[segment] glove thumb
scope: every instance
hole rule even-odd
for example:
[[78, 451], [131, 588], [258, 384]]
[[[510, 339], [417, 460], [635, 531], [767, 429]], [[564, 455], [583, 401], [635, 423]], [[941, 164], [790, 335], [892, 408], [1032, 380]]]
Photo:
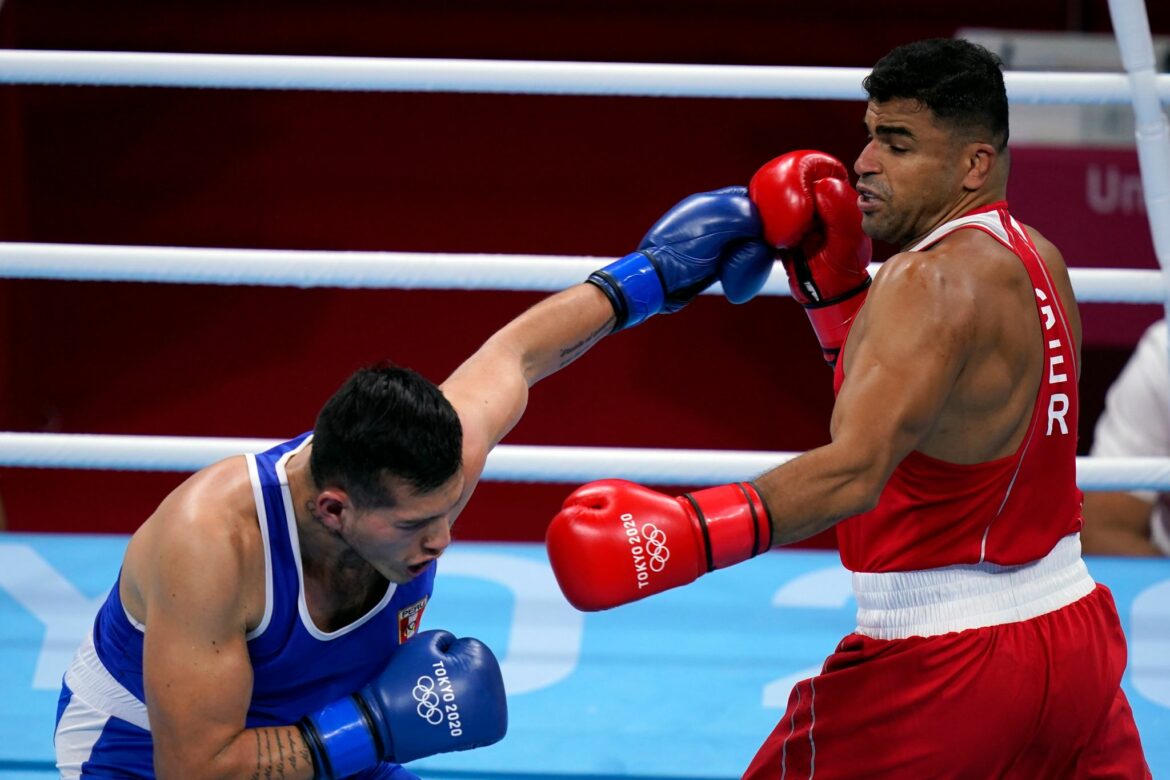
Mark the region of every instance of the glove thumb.
[[754, 238], [732, 246], [725, 250], [725, 257], [719, 268], [719, 281], [728, 300], [735, 305], [747, 302], [760, 292], [769, 277], [773, 267], [773, 250], [766, 242]]

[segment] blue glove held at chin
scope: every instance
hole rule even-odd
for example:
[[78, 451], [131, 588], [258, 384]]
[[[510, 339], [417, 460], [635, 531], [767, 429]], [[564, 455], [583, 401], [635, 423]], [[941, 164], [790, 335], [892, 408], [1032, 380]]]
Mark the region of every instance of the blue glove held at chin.
[[429, 755], [490, 745], [502, 739], [507, 729], [507, 706], [500, 666], [488, 646], [472, 638], [457, 639], [447, 631], [421, 632], [400, 648], [391, 658], [384, 670], [359, 692], [339, 700], [303, 718], [298, 725], [315, 764], [317, 778], [343, 778], [372, 768], [382, 761], [404, 763]]
[[774, 250], [764, 242], [762, 224], [757, 209], [748, 196], [746, 187], [734, 186], [690, 196], [677, 204], [659, 219], [639, 244], [638, 250], [591, 274], [587, 281], [601, 288], [613, 305], [617, 319], [615, 331], [632, 326], [659, 312], [674, 313], [719, 278], [729, 299], [736, 304], [748, 300], [760, 290], [772, 268]]

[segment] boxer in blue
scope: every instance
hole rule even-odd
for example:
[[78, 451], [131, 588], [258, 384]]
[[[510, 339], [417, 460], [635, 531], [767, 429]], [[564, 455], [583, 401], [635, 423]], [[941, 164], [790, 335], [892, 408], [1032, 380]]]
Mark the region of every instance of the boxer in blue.
[[450, 543], [450, 527], [471, 496], [489, 452], [522, 416], [531, 384], [567, 365], [607, 334], [638, 323], [656, 313], [677, 311], [718, 277], [730, 299], [739, 303], [758, 292], [772, 266], [772, 251], [763, 241], [759, 218], [744, 188], [729, 188], [684, 199], [655, 224], [637, 250], [593, 274], [587, 282], [548, 297], [497, 332], [439, 387], [408, 370], [388, 365], [359, 371], [325, 404], [312, 431], [263, 453], [229, 458], [195, 473], [168, 496], [131, 539], [115, 586], [63, 680], [55, 739], [61, 777], [144, 778], [413, 778], [401, 764], [423, 756], [492, 744], [506, 734], [506, 705], [499, 665], [484, 644], [438, 631], [418, 633], [440, 556]]

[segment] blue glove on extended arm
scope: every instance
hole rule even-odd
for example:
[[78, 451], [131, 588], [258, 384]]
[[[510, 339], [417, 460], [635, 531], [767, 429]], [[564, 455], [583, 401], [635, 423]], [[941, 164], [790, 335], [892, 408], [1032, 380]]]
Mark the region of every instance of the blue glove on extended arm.
[[334, 702], [302, 719], [298, 724], [314, 761], [317, 778], [343, 778], [374, 767], [381, 761], [404, 763], [428, 755], [492, 745], [504, 737], [507, 727], [507, 708], [502, 676], [497, 660], [487, 646], [473, 638], [457, 639], [447, 631], [430, 631], [419, 634], [397, 651], [379, 676], [356, 693]]
[[587, 281], [599, 287], [609, 299], [617, 317], [616, 330], [631, 327], [660, 312], [672, 313], [682, 308], [719, 277], [729, 300], [740, 304], [755, 295], [765, 282], [773, 264], [773, 250], [763, 239], [763, 228], [757, 209], [748, 197], [746, 187], [734, 186], [690, 196], [677, 204], [658, 220], [639, 244], [638, 250], [591, 274]]

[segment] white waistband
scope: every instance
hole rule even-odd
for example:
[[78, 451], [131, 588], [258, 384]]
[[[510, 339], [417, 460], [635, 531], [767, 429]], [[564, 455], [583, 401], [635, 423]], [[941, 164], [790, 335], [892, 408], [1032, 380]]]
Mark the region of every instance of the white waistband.
[[65, 674], [64, 681], [74, 695], [100, 711], [121, 719], [146, 730], [150, 730], [146, 705], [116, 680], [99, 658], [90, 632], [79, 648]]
[[1028, 620], [1067, 606], [1092, 592], [1095, 585], [1082, 559], [1079, 534], [1064, 537], [1044, 558], [1014, 567], [992, 564], [959, 565], [919, 571], [853, 574], [853, 588], [858, 604], [856, 633], [879, 639], [900, 639], [912, 636], [932, 636], [959, 631]]

